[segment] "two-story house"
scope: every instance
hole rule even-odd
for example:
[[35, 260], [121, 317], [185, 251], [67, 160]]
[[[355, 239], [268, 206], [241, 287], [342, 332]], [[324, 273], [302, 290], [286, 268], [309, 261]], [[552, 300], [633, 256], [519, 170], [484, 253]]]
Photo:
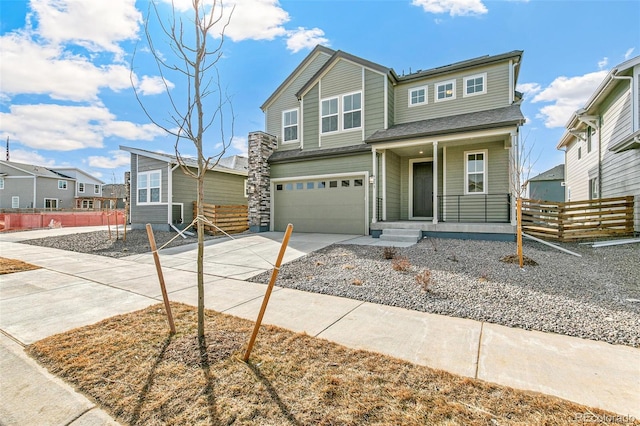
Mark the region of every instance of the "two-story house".
[[55, 171], [70, 177], [75, 180], [75, 203], [74, 207], [80, 209], [84, 209], [103, 208], [103, 202], [102, 187], [104, 182], [77, 168], [55, 168]]
[[640, 55], [613, 68], [581, 109], [575, 112], [566, 124], [566, 129], [556, 148], [565, 151], [565, 180], [567, 201], [576, 201], [623, 196], [635, 196], [635, 230], [640, 233]]
[[317, 46], [263, 104], [266, 131], [249, 134], [249, 195], [251, 230], [282, 230], [291, 222], [297, 232], [343, 233], [378, 236], [392, 229], [414, 229], [419, 235], [511, 239], [514, 235], [512, 156], [524, 118], [520, 110], [521, 96], [515, 89], [523, 51], [480, 57], [406, 75], [398, 75], [394, 70], [344, 52]]

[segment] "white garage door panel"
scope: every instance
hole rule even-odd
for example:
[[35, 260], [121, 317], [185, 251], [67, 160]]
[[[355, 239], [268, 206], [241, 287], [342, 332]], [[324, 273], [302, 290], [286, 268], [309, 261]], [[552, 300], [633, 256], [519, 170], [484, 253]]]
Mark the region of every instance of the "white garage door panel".
[[366, 189], [364, 176], [308, 180], [302, 179], [284, 182], [277, 182], [274, 186], [274, 230], [279, 231], [284, 231], [288, 223], [293, 223], [295, 232], [312, 232], [358, 234], [365, 234], [365, 189]]

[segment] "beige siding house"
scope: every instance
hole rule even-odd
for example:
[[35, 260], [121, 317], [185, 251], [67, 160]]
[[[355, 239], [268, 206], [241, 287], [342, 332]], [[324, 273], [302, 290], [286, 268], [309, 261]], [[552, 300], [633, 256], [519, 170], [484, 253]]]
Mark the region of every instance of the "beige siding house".
[[[343, 233], [379, 236], [392, 229], [409, 229], [425, 235], [510, 239], [515, 235], [510, 160], [519, 139], [519, 128], [525, 121], [520, 109], [521, 96], [515, 89], [523, 51], [484, 56], [401, 76], [392, 69], [342, 51], [317, 46], [263, 104], [266, 131], [250, 135], [249, 205], [252, 230], [281, 230], [292, 222], [297, 232]], [[261, 215], [261, 220], [251, 220], [251, 210]], [[264, 159], [265, 165], [254, 159], [252, 152]], [[251, 167], [262, 170], [252, 174]], [[263, 145], [251, 147], [251, 141]]]
[[[193, 204], [197, 198], [197, 185], [196, 180], [186, 175], [179, 165], [175, 156], [120, 145], [121, 150], [129, 152], [131, 156], [130, 209], [130, 221], [133, 229], [144, 229], [148, 222], [157, 230], [182, 229], [193, 221]], [[219, 164], [208, 171], [205, 180], [205, 203], [220, 205], [247, 205], [246, 189], [247, 167], [247, 158], [239, 156], [220, 158]], [[186, 164], [197, 171], [197, 163], [193, 160], [185, 159]]]
[[573, 114], [557, 147], [565, 152], [565, 192], [567, 201], [575, 201], [623, 196], [635, 196], [635, 230], [640, 233], [640, 55], [619, 65], [611, 70], [583, 107]]

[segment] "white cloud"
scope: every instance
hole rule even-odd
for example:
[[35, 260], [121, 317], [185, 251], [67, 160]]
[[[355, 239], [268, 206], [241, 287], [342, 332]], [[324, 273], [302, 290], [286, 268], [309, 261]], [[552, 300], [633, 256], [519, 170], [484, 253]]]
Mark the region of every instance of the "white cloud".
[[296, 53], [303, 49], [311, 49], [319, 44], [327, 46], [329, 42], [328, 39], [324, 37], [324, 31], [318, 28], [306, 29], [299, 26], [297, 30], [288, 31], [287, 48], [294, 53]]
[[624, 59], [627, 60], [631, 58], [633, 53], [635, 49], [635, 48], [632, 47], [627, 50], [624, 55]]
[[412, 0], [412, 5], [422, 7], [425, 12], [437, 14], [447, 13], [451, 16], [463, 16], [484, 14], [488, 13], [488, 10], [481, 0]]
[[92, 51], [104, 51], [116, 53], [118, 57], [122, 56], [122, 51], [117, 42], [137, 38], [139, 26], [142, 22], [142, 14], [135, 7], [135, 0], [88, 1], [84, 0], [31, 0], [30, 7], [37, 14], [38, 22], [37, 30], [43, 38], [55, 44], [71, 42], [84, 47]]
[[541, 91], [542, 89], [539, 83], [523, 83], [517, 85], [516, 90], [522, 92], [525, 96], [529, 96], [534, 95]]
[[244, 137], [234, 136], [231, 141], [230, 147], [238, 151], [238, 155], [244, 156], [248, 156], [248, 142], [246, 137]]
[[546, 102], [550, 102], [554, 104], [542, 107], [539, 112], [538, 118], [544, 119], [546, 128], [563, 127], [575, 111], [582, 107], [602, 81], [607, 74], [607, 71], [603, 70], [574, 77], [561, 76], [557, 78], [547, 87], [542, 90], [532, 99], [531, 103]]
[[0, 38], [3, 58], [0, 64], [0, 73], [2, 77], [2, 91], [5, 96], [20, 94], [40, 94], [49, 95], [52, 99], [78, 101], [95, 101], [101, 88], [107, 88], [117, 91], [130, 87], [129, 69], [125, 66], [116, 64], [101, 66], [96, 66], [84, 57], [67, 53], [59, 46], [44, 43], [40, 44], [30, 38], [23, 33], [10, 33]]
[[88, 156], [88, 163], [90, 167], [102, 168], [107, 169], [113, 169], [130, 165], [130, 155], [128, 152], [118, 151], [110, 151], [109, 153], [112, 157], [100, 156]]
[[601, 61], [598, 62], [598, 67], [600, 70], [605, 69], [608, 65], [609, 61], [608, 57], [604, 57]]
[[106, 108], [99, 106], [68, 106], [48, 104], [37, 104], [35, 105], [11, 105], [9, 113], [0, 113], [4, 134], [30, 148], [60, 151], [67, 151], [85, 148], [101, 148], [105, 137], [117, 137], [129, 140], [150, 140], [165, 133], [152, 124], [141, 125], [129, 122], [119, 121]]
[[158, 76], [154, 76], [150, 77], [145, 75], [139, 83], [136, 81], [137, 87], [141, 95], [153, 95], [166, 92], [167, 89], [170, 90], [176, 86], [173, 83]]
[[55, 160], [47, 159], [35, 151], [29, 151], [21, 149], [10, 149], [10, 161], [20, 163], [35, 165], [40, 166], [51, 167], [55, 165]]

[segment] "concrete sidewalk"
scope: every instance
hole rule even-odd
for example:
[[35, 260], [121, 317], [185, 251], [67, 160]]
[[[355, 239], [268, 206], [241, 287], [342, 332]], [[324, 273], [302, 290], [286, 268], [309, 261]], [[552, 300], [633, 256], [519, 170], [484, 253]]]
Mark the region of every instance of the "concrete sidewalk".
[[[640, 349], [545, 333], [528, 331], [469, 320], [429, 314], [342, 298], [275, 287], [263, 322], [327, 339], [350, 347], [375, 351], [465, 376], [557, 396], [586, 405], [640, 418]], [[0, 280], [0, 379], [1, 383], [0, 424], [101, 425], [116, 424], [93, 403], [51, 375], [24, 354], [22, 347], [50, 335], [93, 323], [114, 315], [138, 310], [162, 300], [151, 255], [137, 255], [119, 260], [77, 253], [16, 243], [20, 240], [52, 235], [52, 231], [69, 232], [67, 228], [62, 230], [32, 231], [0, 235], [0, 256], [22, 260], [43, 267], [37, 270], [5, 275]], [[205, 250], [205, 307], [252, 320], [256, 319], [265, 289], [264, 285], [242, 281], [271, 268], [280, 246], [280, 232], [244, 236], [238, 240], [216, 239]], [[197, 298], [194, 246], [162, 250], [160, 255], [170, 300], [195, 305]], [[285, 261], [289, 261], [330, 244], [356, 242], [362, 244], [378, 242], [365, 237], [313, 234], [293, 234]], [[79, 312], [77, 308], [80, 300], [86, 308]]]

